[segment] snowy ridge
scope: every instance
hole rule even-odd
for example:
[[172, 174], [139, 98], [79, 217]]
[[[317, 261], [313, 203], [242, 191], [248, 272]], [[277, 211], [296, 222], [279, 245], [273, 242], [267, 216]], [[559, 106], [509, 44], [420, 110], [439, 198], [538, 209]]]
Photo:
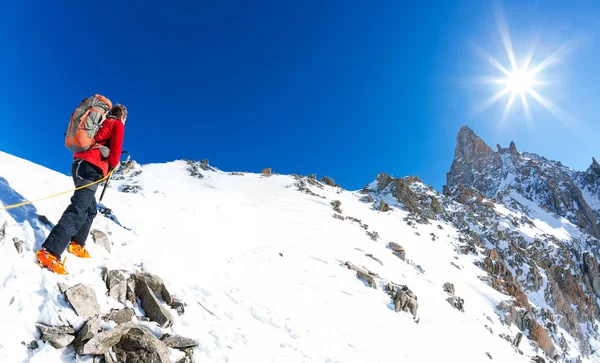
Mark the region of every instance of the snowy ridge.
[[[554, 254], [560, 243], [573, 244], [575, 238], [587, 247], [582, 232], [566, 219], [558, 219], [516, 194], [506, 197], [534, 212], [528, 216], [518, 209], [473, 195], [465, 197], [466, 204], [444, 196], [414, 178], [379, 178], [362, 191], [347, 191], [300, 176], [230, 173], [199, 163], [176, 161], [164, 164], [137, 165], [131, 162], [111, 184], [100, 209], [110, 208], [111, 213], [99, 214], [93, 227], [109, 234], [112, 253], [88, 240], [92, 260], [67, 259], [68, 277], [54, 275], [34, 265], [34, 255], [50, 229], [37, 219], [41, 214], [56, 222], [68, 203], [68, 194], [21, 210], [0, 211], [0, 226], [7, 221], [5, 236], [0, 241], [0, 252], [6, 259], [0, 266], [0, 305], [6, 308], [0, 316], [0, 362], [93, 362], [93, 356], [78, 356], [71, 346], [58, 350], [41, 340], [35, 324], [70, 325], [78, 331], [85, 321], [75, 313], [58, 288], [59, 281], [69, 286], [82, 283], [94, 288], [103, 314], [122, 305], [108, 296], [102, 277], [102, 268], [149, 272], [161, 276], [172, 293], [187, 306], [183, 316], [169, 309], [174, 324], [167, 329], [140, 319], [144, 312], [138, 309], [134, 321], [150, 328], [157, 337], [169, 332], [190, 338], [198, 343], [193, 356], [196, 362], [396, 362], [454, 361], [469, 362], [529, 362], [533, 356], [549, 357], [517, 324], [510, 324], [500, 305], [514, 303], [515, 297], [494, 287], [485, 266], [490, 249], [510, 250], [517, 238], [522, 238], [523, 248], [532, 249], [546, 235], [556, 239], [553, 245], [544, 241], [544, 248]], [[31, 199], [71, 188], [71, 178], [0, 152], [0, 203], [12, 204], [19, 198]], [[537, 317], [543, 308], [558, 316], [544, 294], [550, 280], [544, 269], [539, 267], [542, 285], [535, 289], [528, 280], [534, 259], [507, 265], [515, 279], [532, 288], [525, 291]], [[419, 300], [416, 318], [406, 311], [394, 312], [394, 301], [384, 290], [388, 281], [409, 287]], [[580, 350], [580, 341], [559, 326], [553, 336], [563, 336], [569, 349], [558, 354], [563, 361], [598, 361], [600, 356]], [[347, 262], [376, 273], [376, 290], [343, 264]], [[456, 296], [464, 300], [464, 312], [450, 305], [443, 284], [453, 283]], [[598, 349], [597, 327], [587, 324], [582, 328], [594, 352]], [[390, 241], [401, 245], [407, 254], [404, 261], [389, 248]], [[24, 240], [22, 254], [14, 248], [13, 238]], [[173, 363], [184, 356], [180, 351], [169, 349]], [[376, 208], [381, 199], [393, 209], [383, 212]], [[20, 343], [36, 341], [40, 347], [31, 349]], [[515, 235], [509, 238], [494, 238], [493, 232]], [[334, 211], [331, 202], [340, 201], [341, 214]], [[519, 332], [525, 333], [519, 344], [513, 343]], [[24, 176], [38, 175], [34, 183]], [[367, 194], [374, 202], [363, 202]], [[507, 262], [515, 257], [506, 252]], [[481, 235], [481, 245], [473, 239]]]

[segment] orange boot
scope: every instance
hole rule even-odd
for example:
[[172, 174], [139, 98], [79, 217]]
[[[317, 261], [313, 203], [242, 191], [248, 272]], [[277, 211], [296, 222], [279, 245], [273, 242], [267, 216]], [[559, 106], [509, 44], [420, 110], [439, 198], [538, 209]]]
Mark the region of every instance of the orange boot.
[[68, 252], [75, 255], [76, 256], [82, 258], [91, 258], [86, 248], [74, 242], [70, 242], [69, 246], [68, 247]]
[[36, 263], [40, 266], [58, 274], [67, 275], [68, 273], [63, 263], [57, 257], [43, 249], [36, 252], [36, 256], [37, 258]]

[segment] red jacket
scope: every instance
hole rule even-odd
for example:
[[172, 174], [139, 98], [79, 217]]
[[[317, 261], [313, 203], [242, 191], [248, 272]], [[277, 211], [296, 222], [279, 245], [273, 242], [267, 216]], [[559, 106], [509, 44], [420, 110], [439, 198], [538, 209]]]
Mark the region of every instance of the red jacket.
[[111, 150], [108, 158], [103, 158], [101, 151], [97, 148], [92, 148], [87, 151], [73, 154], [75, 159], [82, 159], [96, 166], [102, 170], [104, 176], [107, 175], [109, 167], [112, 168], [116, 167], [120, 160], [124, 135], [124, 124], [120, 119], [107, 118], [95, 137], [96, 143], [107, 147]]

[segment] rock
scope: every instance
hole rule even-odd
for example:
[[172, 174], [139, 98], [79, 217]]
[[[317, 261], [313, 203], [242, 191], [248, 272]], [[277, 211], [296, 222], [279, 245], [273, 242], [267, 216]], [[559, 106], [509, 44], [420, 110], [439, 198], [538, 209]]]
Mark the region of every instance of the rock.
[[333, 179], [326, 176], [324, 176], [319, 180], [324, 184], [332, 187], [336, 187], [338, 186]]
[[92, 236], [94, 243], [103, 247], [110, 253], [111, 251], [111, 245], [106, 234], [103, 232], [96, 229], [95, 229], [90, 232]]
[[93, 317], [87, 321], [79, 331], [76, 335], [75, 339], [73, 343], [75, 347], [75, 349], [79, 351], [82, 347], [84, 343], [91, 339], [101, 330], [100, 321], [99, 317]]
[[170, 363], [169, 355], [169, 351], [166, 345], [155, 337], [147, 328], [140, 326], [135, 326], [127, 331], [121, 338], [114, 348], [118, 362], [129, 363]]
[[18, 239], [17, 237], [14, 237], [13, 240], [14, 245], [18, 253], [21, 254], [23, 251], [23, 241]]
[[361, 202], [366, 203], [372, 203], [376, 200], [370, 195], [366, 195], [360, 198], [360, 200]]
[[196, 341], [176, 335], [165, 334], [159, 339], [168, 347], [183, 350], [188, 348], [192, 348], [198, 345]]
[[368, 257], [369, 257], [374, 260], [378, 262], [379, 264], [383, 266], [383, 265], [382, 261], [375, 257], [371, 254], [364, 254]]
[[452, 283], [448, 283], [448, 282], [443, 285], [443, 290], [451, 294], [452, 295], [454, 295], [455, 291], [454, 285]]
[[121, 340], [122, 336], [135, 326], [133, 323], [126, 323], [118, 326], [110, 330], [101, 332], [83, 344], [77, 353], [80, 355], [104, 355], [107, 351]]
[[583, 271], [586, 275], [589, 282], [596, 296], [596, 297], [600, 298], [600, 269], [596, 257], [592, 254], [587, 251], [583, 253]]
[[464, 301], [462, 298], [454, 296], [447, 298], [447, 300], [453, 307], [462, 312], [464, 312]]
[[39, 348], [39, 346], [36, 340], [34, 340], [29, 343], [25, 343], [24, 340], [21, 344], [25, 345], [29, 350], [34, 350]]
[[62, 294], [65, 294], [68, 289], [69, 289], [68, 285], [65, 284], [61, 282], [59, 282], [58, 285], [59, 289]]
[[376, 208], [378, 210], [382, 212], [386, 212], [390, 211], [390, 208], [388, 204], [387, 204], [382, 200], [380, 200]]
[[404, 248], [398, 244], [394, 242], [390, 242], [388, 245], [390, 249], [394, 250], [394, 254], [404, 261], [406, 256], [406, 253]]
[[393, 181], [393, 177], [383, 172], [382, 172], [377, 175], [376, 179], [377, 183], [377, 192], [381, 192], [382, 191]]
[[523, 333], [522, 332], [518, 332], [513, 342], [513, 345], [518, 348], [520, 344], [523, 337]]
[[494, 360], [493, 359], [491, 355], [489, 352], [486, 352], [486, 354], [490, 360]]
[[4, 238], [5, 234], [6, 226], [7, 228], [8, 224], [7, 221], [5, 221], [2, 226], [1, 228], [0, 226], [0, 241]]
[[342, 211], [340, 207], [342, 203], [338, 200], [335, 200], [331, 202], [330, 205], [332, 205], [335, 212], [342, 214]]
[[65, 296], [79, 317], [87, 319], [100, 313], [100, 309], [95, 292], [92, 288], [82, 284], [79, 284], [72, 287], [65, 292]]
[[137, 280], [135, 288], [135, 292], [141, 303], [143, 309], [150, 320], [157, 323], [164, 328], [169, 327], [172, 323], [171, 318], [167, 310], [160, 302], [145, 280]]
[[75, 339], [74, 332], [73, 328], [69, 326], [57, 327], [48, 326], [43, 324], [38, 323], [36, 326], [41, 332], [41, 338], [44, 342], [48, 342], [56, 349], [61, 349], [67, 346]]
[[550, 357], [553, 357], [556, 352], [554, 345], [550, 336], [548, 333], [537, 321], [530, 319], [529, 322], [529, 329], [530, 339], [538, 343], [540, 348]]
[[104, 273], [104, 278], [108, 291], [108, 295], [124, 305], [129, 300], [135, 307], [136, 303], [136, 300], [133, 292], [135, 283], [129, 274], [129, 273], [123, 270], [112, 270]]
[[268, 176], [272, 175], [272, 171], [271, 168], [264, 168], [261, 173], [266, 176]]
[[531, 361], [534, 363], [546, 363], [545, 359], [539, 356], [535, 356], [531, 358]]
[[162, 298], [168, 305], [172, 304], [173, 300], [171, 295], [167, 289], [166, 286], [161, 278], [155, 275], [149, 273], [143, 272], [145, 273], [137, 273], [134, 275], [137, 282], [142, 280], [145, 281], [156, 296]]
[[378, 232], [374, 231], [368, 231], [366, 232], [372, 240], [377, 241], [379, 237], [379, 236]]
[[[175, 298], [171, 299], [173, 300], [171, 304], [170, 305], [171, 308], [177, 311], [178, 315], [182, 316], [185, 312], [185, 304]], [[283, 254], [281, 252], [280, 254], [283, 258]]]
[[333, 218], [338, 219], [344, 221], [345, 219], [345, 217], [339, 214], [335, 213], [333, 214]]
[[123, 309], [119, 310], [114, 310], [112, 311], [104, 317], [104, 320], [111, 321], [112, 321], [118, 324], [124, 324], [132, 321], [132, 320], [135, 315], [134, 311], [131, 309]]
[[396, 294], [393, 299], [395, 307], [395, 312], [404, 311], [410, 311], [414, 318], [416, 318], [418, 307], [418, 303], [416, 295], [406, 286], [402, 286], [401, 288], [397, 290]]
[[356, 271], [357, 275], [357, 279], [358, 278], [366, 282], [371, 288], [376, 289], [377, 289], [377, 284], [373, 276], [376, 275], [367, 270], [360, 268], [349, 262], [345, 262], [345, 266], [349, 269]]

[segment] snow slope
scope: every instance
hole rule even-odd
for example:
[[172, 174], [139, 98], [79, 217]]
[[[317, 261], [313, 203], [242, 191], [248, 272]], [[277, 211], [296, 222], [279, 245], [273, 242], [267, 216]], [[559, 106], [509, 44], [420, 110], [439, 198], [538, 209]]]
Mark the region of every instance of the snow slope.
[[[293, 176], [232, 175], [221, 171], [203, 171], [204, 179], [191, 178], [184, 160], [169, 163], [137, 166], [141, 173], [130, 180], [112, 183], [102, 204], [112, 210], [118, 222], [99, 214], [93, 227], [108, 233], [113, 246], [111, 254], [88, 239], [91, 261], [67, 257], [68, 276], [57, 276], [34, 265], [34, 255], [50, 229], [37, 220], [39, 214], [57, 222], [71, 195], [65, 195], [16, 210], [0, 211], [0, 226], [7, 221], [6, 235], [0, 242], [0, 252], [4, 258], [0, 266], [0, 362], [93, 362], [93, 356], [77, 357], [72, 348], [57, 350], [40, 340], [34, 323], [57, 325], [72, 324], [76, 329], [84, 323], [64, 300], [56, 283], [85, 283], [95, 289], [103, 314], [121, 304], [108, 297], [100, 274], [103, 267], [145, 271], [161, 276], [172, 293], [187, 304], [183, 317], [170, 310], [175, 324], [167, 330], [143, 321], [158, 336], [169, 331], [195, 340], [200, 344], [193, 355], [197, 362], [484, 362], [490, 360], [502, 362], [529, 362], [532, 355], [543, 355], [525, 337], [520, 346], [523, 356], [498, 335], [503, 332], [513, 338], [519, 329], [502, 324], [495, 307], [508, 298], [478, 279], [487, 274], [474, 264], [476, 256], [457, 254], [458, 232], [450, 225], [435, 221], [432, 225], [409, 226], [402, 220], [408, 213], [398, 208], [384, 214], [359, 200], [363, 195], [327, 186], [310, 188], [325, 199], [298, 191]], [[41, 197], [71, 188], [70, 177], [0, 152], [0, 203], [6, 205]], [[375, 290], [356, 277], [356, 273], [341, 265], [347, 261], [375, 272], [383, 279], [408, 286], [418, 297], [419, 308], [416, 320], [407, 312], [395, 313], [393, 303], [381, 285]], [[333, 218], [332, 200], [340, 200], [343, 215], [358, 218], [381, 237], [374, 242], [358, 224]], [[448, 303], [442, 285], [447, 282], [455, 284], [456, 294], [465, 300], [465, 312], [458, 311]], [[407, 262], [393, 255], [387, 244], [393, 241], [405, 247]], [[124, 193], [119, 191], [125, 181], [143, 187], [138, 193]], [[12, 243], [14, 237], [24, 240], [24, 253], [19, 255]], [[38, 338], [39, 348], [31, 351], [24, 344]], [[173, 362], [182, 355], [172, 349]]]

